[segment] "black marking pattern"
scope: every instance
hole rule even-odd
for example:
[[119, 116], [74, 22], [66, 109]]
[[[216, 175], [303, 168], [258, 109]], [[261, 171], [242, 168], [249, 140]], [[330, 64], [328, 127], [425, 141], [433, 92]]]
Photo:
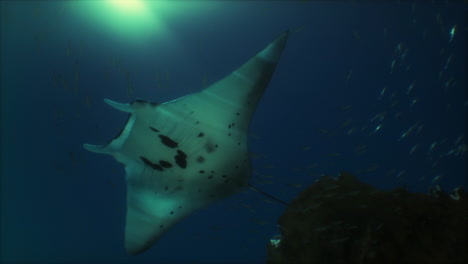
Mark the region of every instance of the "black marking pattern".
[[[186, 168], [187, 164], [187, 155], [181, 150], [177, 149], [179, 145], [180, 144], [169, 137], [165, 135], [159, 134], [158, 136], [160, 139], [162, 144], [163, 144], [167, 147], [174, 149], [175, 147], [177, 150], [177, 154], [178, 155], [174, 156], [175, 162], [180, 168]], [[173, 164], [165, 160], [159, 160], [159, 164], [152, 163], [148, 158], [141, 156], [140, 155], [140, 159], [147, 165], [154, 169], [162, 171], [164, 167], [165, 168], [169, 168], [173, 167]], [[149, 125], [149, 129], [156, 133], [157, 133], [161, 132], [159, 130]], [[201, 131], [198, 137], [202, 137], [205, 135]], [[202, 158], [202, 162], [204, 160], [203, 156]]]
[[153, 163], [148, 159], [146, 157], [140, 156], [140, 159], [147, 165], [153, 169], [157, 170], [162, 171], [163, 169], [160, 165]]
[[164, 168], [170, 168], [174, 166], [169, 162], [162, 160], [160, 160], [159, 163], [159, 165], [163, 167]]
[[174, 148], [178, 147], [178, 143], [173, 140], [167, 136], [163, 135], [159, 135], [159, 139], [160, 138], [162, 143], [166, 146], [170, 148]]
[[187, 159], [187, 156], [183, 151], [179, 150], [177, 150], [177, 155], [174, 157], [177, 165], [182, 168], [186, 168], [187, 164], [186, 157]]

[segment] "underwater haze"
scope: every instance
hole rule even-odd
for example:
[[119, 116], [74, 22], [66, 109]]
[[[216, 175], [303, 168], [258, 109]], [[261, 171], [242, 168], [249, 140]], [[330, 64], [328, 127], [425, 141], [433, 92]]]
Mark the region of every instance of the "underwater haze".
[[0, 263], [265, 263], [266, 244], [278, 233], [277, 220], [286, 207], [276, 200], [249, 188], [194, 213], [172, 228], [152, 247], [140, 255], [130, 257], [125, 250], [126, 183], [124, 167], [109, 156], [90, 153], [83, 148], [83, 143], [104, 144], [116, 136], [125, 124], [128, 116], [104, 103], [104, 97], [124, 104], [139, 98], [158, 103], [164, 103], [201, 90], [229, 74], [255, 55], [283, 32], [289, 29], [289, 37], [277, 67], [253, 116], [248, 137], [250, 158], [252, 162], [252, 185], [277, 199], [289, 202], [323, 175], [338, 175], [340, 171], [350, 172], [362, 181], [382, 190], [404, 187], [413, 192], [427, 193], [431, 187], [439, 186], [448, 192], [460, 186], [467, 190], [467, 124], [468, 100], [467, 89], [468, 5], [462, 1], [377, 1], [204, 1], [183, 1], [104, 0], [100, 1], [1, 1], [0, 25], [1, 31], [0, 144], [1, 202]]

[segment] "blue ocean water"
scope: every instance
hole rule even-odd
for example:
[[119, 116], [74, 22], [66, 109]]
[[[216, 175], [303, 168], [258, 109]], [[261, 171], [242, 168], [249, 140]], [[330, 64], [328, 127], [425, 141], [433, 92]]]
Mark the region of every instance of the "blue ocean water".
[[125, 103], [140, 98], [156, 102], [165, 102], [202, 89], [228, 74], [257, 53], [284, 31], [290, 29], [289, 39], [280, 62], [252, 120], [249, 139], [253, 169], [252, 184], [278, 198], [289, 201], [324, 174], [338, 175], [341, 170], [351, 172], [363, 181], [386, 191], [403, 186], [412, 191], [425, 193], [436, 184], [449, 191], [459, 186], [467, 188], [467, 29], [467, 5], [462, 3], [398, 3], [287, 1], [270, 2], [222, 1], [134, 1], [132, 5], [118, 6], [124, 2], [102, 1], [1, 1], [1, 8], [1, 197], [1, 262], [42, 263], [263, 263], [268, 240], [279, 232], [276, 221], [286, 207], [248, 189], [197, 212], [172, 229], [152, 248], [138, 256], [128, 256], [124, 250], [125, 191], [124, 168], [111, 157], [88, 152], [81, 147], [83, 143], [104, 144], [118, 134], [126, 120], [126, 115], [106, 105], [103, 98]]

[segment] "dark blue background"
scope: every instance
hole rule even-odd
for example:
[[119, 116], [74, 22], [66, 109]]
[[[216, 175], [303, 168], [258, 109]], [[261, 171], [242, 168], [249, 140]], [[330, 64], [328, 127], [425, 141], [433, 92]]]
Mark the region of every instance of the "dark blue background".
[[[76, 2], [1, 2], [1, 9], [1, 261], [62, 263], [81, 262], [135, 263], [150, 262], [188, 263], [263, 262], [267, 241], [279, 232], [275, 224], [285, 207], [249, 189], [197, 212], [172, 229], [152, 249], [136, 257], [127, 256], [124, 249], [125, 185], [123, 167], [108, 156], [87, 152], [82, 147], [83, 143], [104, 144], [118, 133], [126, 120], [126, 115], [106, 105], [103, 98], [125, 103], [137, 98], [163, 103], [201, 89], [228, 74], [254, 55], [286, 29], [291, 30], [288, 42], [274, 76], [259, 105], [251, 125], [249, 141], [254, 167], [252, 184], [281, 199], [289, 201], [324, 174], [337, 175], [339, 171], [349, 171], [364, 181], [384, 190], [405, 186], [412, 191], [427, 193], [435, 177], [440, 176], [437, 183], [447, 190], [467, 185], [466, 145], [467, 97], [467, 4], [362, 3], [322, 2], [237, 2], [201, 1], [197, 13], [188, 8], [167, 19], [164, 33], [150, 32], [144, 40], [126, 38], [100, 27], [78, 8]], [[417, 128], [409, 136], [399, 140], [402, 134], [419, 121]], [[450, 31], [455, 24], [457, 33], [450, 42]], [[133, 95], [128, 92], [128, 84], [134, 85]], [[429, 154], [429, 147], [434, 141], [438, 143]], [[371, 119], [384, 111], [383, 119]], [[408, 88], [414, 81], [414, 87], [408, 95]], [[410, 154], [416, 143], [418, 148]]]

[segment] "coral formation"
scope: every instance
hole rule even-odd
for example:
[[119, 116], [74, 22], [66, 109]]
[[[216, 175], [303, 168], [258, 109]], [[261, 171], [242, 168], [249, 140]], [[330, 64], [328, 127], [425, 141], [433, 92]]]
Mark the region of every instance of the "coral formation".
[[297, 198], [293, 200], [278, 221], [282, 237], [275, 237], [268, 246], [267, 263], [383, 263], [468, 263], [467, 225], [468, 215], [467, 195], [461, 188], [449, 195], [438, 188], [432, 190], [430, 195], [418, 193], [411, 193], [404, 189], [398, 189], [391, 191], [382, 191], [361, 182], [350, 173], [342, 173], [337, 179], [330, 176], [325, 176], [302, 192]]

